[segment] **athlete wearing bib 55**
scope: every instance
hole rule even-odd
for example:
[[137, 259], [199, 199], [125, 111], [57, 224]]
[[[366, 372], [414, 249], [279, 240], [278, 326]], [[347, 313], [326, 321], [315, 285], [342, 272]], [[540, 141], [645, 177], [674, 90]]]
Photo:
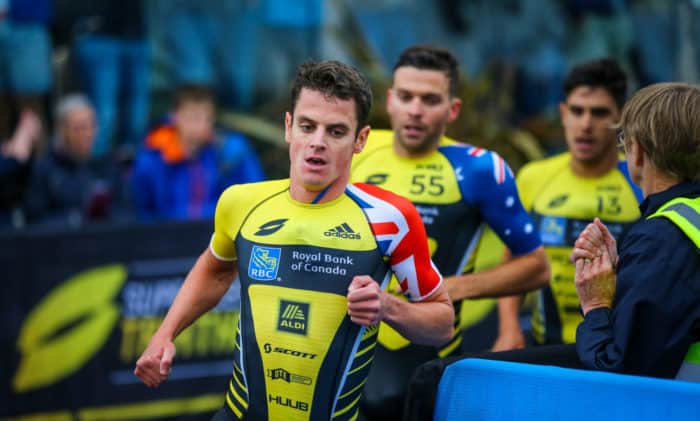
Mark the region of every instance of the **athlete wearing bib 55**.
[[[416, 208], [407, 200], [373, 185], [348, 183], [352, 157], [363, 149], [370, 129], [367, 123], [372, 98], [368, 83], [356, 69], [335, 61], [305, 63], [299, 68], [292, 92], [291, 112], [285, 114], [285, 140], [290, 149], [290, 179], [231, 186], [219, 198], [211, 243], [191, 270], [163, 322], [136, 365], [135, 374], [152, 388], [167, 379], [175, 352], [174, 338], [198, 317], [217, 304], [237, 275], [241, 283], [241, 309], [236, 334], [232, 375], [225, 394], [225, 404], [212, 420], [356, 420], [359, 415], [359, 403], [370, 367], [374, 360], [379, 322], [384, 322], [415, 342], [435, 346], [448, 341], [453, 332], [454, 312], [440, 275], [431, 260], [425, 230]], [[408, 301], [399, 299], [384, 291], [393, 273]]]
[[[403, 52], [394, 68], [392, 87], [387, 91], [387, 110], [391, 119], [392, 131], [372, 130], [365, 150], [354, 159], [351, 180], [375, 184], [407, 198], [416, 205], [428, 233], [432, 257], [443, 276], [456, 311], [455, 335], [438, 348], [421, 346], [383, 325], [380, 330], [375, 365], [370, 374], [361, 406], [366, 419], [388, 420], [401, 419], [406, 387], [412, 372], [419, 364], [434, 358], [459, 352], [462, 339], [459, 317], [464, 299], [499, 296], [529, 291], [542, 286], [548, 280], [548, 267], [543, 249], [529, 217], [520, 204], [512, 173], [505, 161], [495, 153], [478, 147], [458, 144], [444, 136], [446, 126], [458, 117], [462, 101], [456, 97], [458, 75], [457, 62], [449, 51], [427, 46], [413, 46]], [[490, 226], [512, 251], [513, 259], [485, 272], [473, 273], [476, 246], [486, 225]]]
[[[375, 130], [370, 134], [365, 150], [353, 160], [352, 179], [378, 185], [409, 199], [416, 207], [426, 227], [433, 260], [444, 276], [459, 275], [473, 272], [476, 247], [487, 224], [497, 233], [515, 256], [529, 253], [538, 248], [540, 243], [531, 220], [520, 203], [512, 172], [503, 159], [496, 153], [482, 148], [458, 143], [446, 137], [441, 138], [441, 145], [433, 153], [413, 158], [402, 157], [393, 153], [393, 132], [386, 130]], [[444, 356], [459, 352], [462, 339], [459, 318], [462, 300], [453, 301], [455, 309], [455, 336], [436, 353], [434, 349], [410, 345], [409, 341], [397, 334], [389, 327], [382, 327], [379, 334], [381, 345], [388, 350], [395, 351], [408, 347], [404, 352], [427, 357]]]

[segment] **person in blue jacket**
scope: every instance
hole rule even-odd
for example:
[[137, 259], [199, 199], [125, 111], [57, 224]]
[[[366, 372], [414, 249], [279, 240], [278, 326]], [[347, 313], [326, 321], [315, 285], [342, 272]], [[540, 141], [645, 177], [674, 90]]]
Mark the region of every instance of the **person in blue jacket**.
[[629, 172], [634, 182], [640, 186], [645, 199], [640, 206], [642, 216], [621, 241], [618, 254], [615, 242], [605, 225], [597, 220], [587, 226], [577, 240], [572, 256], [576, 266], [575, 282], [584, 318], [577, 330], [576, 347], [579, 358], [586, 368], [614, 372], [700, 381], [700, 88], [682, 83], [662, 83], [644, 88], [633, 96], [622, 111], [620, 139], [626, 153]]
[[244, 136], [238, 133], [220, 131], [215, 129], [215, 105], [212, 92], [203, 85], [182, 85], [175, 93], [174, 107], [169, 122], [158, 127], [149, 134], [135, 161], [131, 181], [132, 201], [138, 217], [141, 221], [172, 220], [189, 220], [213, 218], [217, 199], [226, 187], [230, 185], [264, 180], [264, 173], [255, 151]]

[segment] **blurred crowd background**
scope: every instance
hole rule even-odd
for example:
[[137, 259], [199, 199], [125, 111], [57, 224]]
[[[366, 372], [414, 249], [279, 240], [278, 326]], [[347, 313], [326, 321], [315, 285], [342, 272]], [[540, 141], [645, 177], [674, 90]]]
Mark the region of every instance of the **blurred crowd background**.
[[415, 43], [429, 43], [450, 49], [461, 60], [463, 113], [447, 133], [459, 140], [499, 151], [516, 171], [524, 162], [564, 150], [558, 113], [563, 77], [575, 63], [608, 55], [621, 62], [630, 75], [633, 90], [650, 83], [675, 80], [696, 83], [700, 77], [700, 1], [696, 0], [225, 0], [0, 0], [0, 230], [61, 226], [80, 227], [88, 223], [143, 222], [211, 218], [217, 195], [229, 184], [288, 176], [288, 164], [283, 138], [283, 113], [288, 109], [289, 87], [297, 65], [309, 59], [338, 59], [358, 66], [371, 80], [376, 98], [371, 119], [372, 127], [389, 128], [384, 108], [385, 93], [391, 82], [391, 66], [403, 49]]

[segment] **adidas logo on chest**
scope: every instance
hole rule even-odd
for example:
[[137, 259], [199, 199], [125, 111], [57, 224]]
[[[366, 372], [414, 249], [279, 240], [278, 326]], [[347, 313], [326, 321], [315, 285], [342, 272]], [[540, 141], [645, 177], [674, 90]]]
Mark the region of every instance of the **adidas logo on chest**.
[[361, 239], [361, 234], [357, 233], [350, 227], [348, 223], [343, 223], [335, 227], [331, 228], [324, 232], [325, 236], [342, 238], [345, 239], [357, 239], [357, 240]]

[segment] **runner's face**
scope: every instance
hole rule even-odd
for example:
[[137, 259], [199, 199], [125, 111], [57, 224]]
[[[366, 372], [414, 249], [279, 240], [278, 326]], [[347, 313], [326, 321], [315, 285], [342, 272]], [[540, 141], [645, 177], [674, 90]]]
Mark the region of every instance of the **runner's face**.
[[[357, 117], [354, 99], [346, 100], [325, 96], [320, 92], [304, 88], [300, 93], [293, 115], [287, 113], [285, 119], [285, 140], [290, 146], [290, 175], [293, 193], [297, 189], [305, 193], [314, 194], [331, 185], [338, 185], [337, 190], [343, 191], [348, 181], [352, 156], [363, 149], [370, 126], [363, 127], [357, 135]], [[294, 199], [305, 200], [301, 196]]]
[[594, 166], [603, 161], [609, 156], [617, 153], [616, 136], [613, 125], [619, 121], [620, 114], [614, 99], [605, 89], [600, 87], [581, 86], [572, 90], [564, 103], [560, 104], [560, 112], [567, 145], [573, 159], [584, 166]]
[[411, 67], [400, 67], [394, 72], [393, 85], [387, 92], [387, 110], [390, 117], [395, 139], [395, 149], [401, 156], [410, 156], [423, 155], [437, 147], [447, 125], [456, 119], [459, 113], [461, 102], [458, 98], [451, 98], [449, 94], [449, 79], [445, 73], [437, 70], [424, 70]]

